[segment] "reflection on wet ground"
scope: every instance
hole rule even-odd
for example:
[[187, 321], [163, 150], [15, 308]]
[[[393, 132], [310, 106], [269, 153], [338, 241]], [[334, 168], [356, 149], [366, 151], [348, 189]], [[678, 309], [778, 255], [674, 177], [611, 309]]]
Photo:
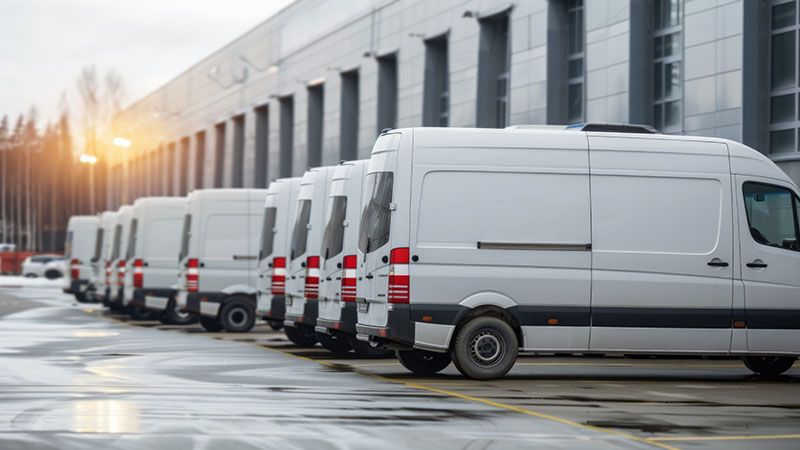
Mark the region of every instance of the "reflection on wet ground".
[[800, 371], [796, 368], [780, 381], [759, 380], [749, 374], [737, 360], [631, 360], [620, 358], [523, 358], [506, 379], [483, 383], [462, 379], [451, 366], [440, 376], [423, 379], [412, 377], [394, 359], [358, 359], [353, 356], [335, 356], [319, 348], [299, 349], [263, 325], [246, 335], [203, 332], [199, 327], [182, 328], [150, 322], [130, 322], [93, 306], [77, 305], [69, 298], [51, 290], [0, 291], [0, 448], [381, 448], [496, 448], [519, 447], [565, 448], [749, 448], [757, 440], [759, 448], [800, 448]]

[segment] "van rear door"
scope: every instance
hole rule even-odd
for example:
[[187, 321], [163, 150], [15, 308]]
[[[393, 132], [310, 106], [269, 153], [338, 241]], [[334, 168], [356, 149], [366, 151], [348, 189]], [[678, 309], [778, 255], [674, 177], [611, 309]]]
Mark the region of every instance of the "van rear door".
[[249, 230], [251, 219], [248, 208], [248, 201], [246, 197], [242, 196], [236, 199], [228, 199], [224, 201], [215, 201], [203, 206], [204, 215], [202, 224], [198, 224], [202, 229], [203, 240], [198, 242], [201, 267], [199, 281], [199, 291], [220, 292], [227, 287], [238, 284], [245, 284], [249, 283], [250, 258], [255, 259], [257, 250], [250, 246]]

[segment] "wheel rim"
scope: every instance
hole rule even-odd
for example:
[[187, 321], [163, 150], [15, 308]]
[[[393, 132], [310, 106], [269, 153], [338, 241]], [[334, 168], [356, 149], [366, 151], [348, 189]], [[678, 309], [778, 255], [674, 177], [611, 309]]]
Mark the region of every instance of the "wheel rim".
[[231, 311], [228, 315], [229, 322], [235, 326], [243, 326], [247, 319], [247, 315], [245, 311], [240, 308], [236, 308]]
[[475, 334], [470, 342], [470, 355], [473, 362], [482, 367], [490, 367], [496, 365], [502, 358], [505, 352], [505, 346], [502, 338], [493, 330], [485, 329], [479, 331]]

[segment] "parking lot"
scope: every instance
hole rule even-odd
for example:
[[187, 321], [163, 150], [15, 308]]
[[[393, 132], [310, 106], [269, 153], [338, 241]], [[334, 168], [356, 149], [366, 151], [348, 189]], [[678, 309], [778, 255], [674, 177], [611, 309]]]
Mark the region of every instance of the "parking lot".
[[452, 366], [436, 377], [414, 378], [393, 359], [364, 359], [337, 357], [320, 348], [302, 350], [289, 343], [282, 334], [261, 324], [248, 334], [205, 333], [199, 326], [166, 326], [154, 321], [134, 321], [109, 313], [95, 305], [80, 305], [53, 289], [10, 289], [0, 292], [0, 358], [5, 369], [0, 377], [0, 448], [126, 447], [146, 444], [174, 448], [236, 448], [310, 446], [335, 447], [338, 440], [348, 447], [398, 446], [402, 447], [489, 448], [540, 444], [550, 448], [797, 448], [800, 443], [800, 367], [777, 380], [762, 380], [749, 373], [737, 359], [631, 359], [620, 356], [542, 356], [521, 358], [511, 373], [501, 380], [486, 382], [465, 380]]

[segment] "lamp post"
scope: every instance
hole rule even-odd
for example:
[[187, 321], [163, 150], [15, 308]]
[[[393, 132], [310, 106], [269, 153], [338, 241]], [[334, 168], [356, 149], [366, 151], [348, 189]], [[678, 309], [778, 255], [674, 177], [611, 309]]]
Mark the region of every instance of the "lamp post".
[[[129, 176], [129, 153], [125, 151], [123, 164], [124, 176], [123, 174], [124, 184], [122, 191], [122, 198], [121, 200], [122, 204], [127, 204], [129, 200], [130, 179]], [[131, 140], [121, 137], [114, 137], [112, 141], [113, 145], [127, 151], [131, 145]]]
[[92, 155], [82, 154], [79, 158], [80, 163], [85, 164], [89, 166], [89, 189], [90, 213], [94, 213], [96, 205], [95, 202], [95, 194], [94, 171], [94, 166], [97, 162], [97, 157]]

